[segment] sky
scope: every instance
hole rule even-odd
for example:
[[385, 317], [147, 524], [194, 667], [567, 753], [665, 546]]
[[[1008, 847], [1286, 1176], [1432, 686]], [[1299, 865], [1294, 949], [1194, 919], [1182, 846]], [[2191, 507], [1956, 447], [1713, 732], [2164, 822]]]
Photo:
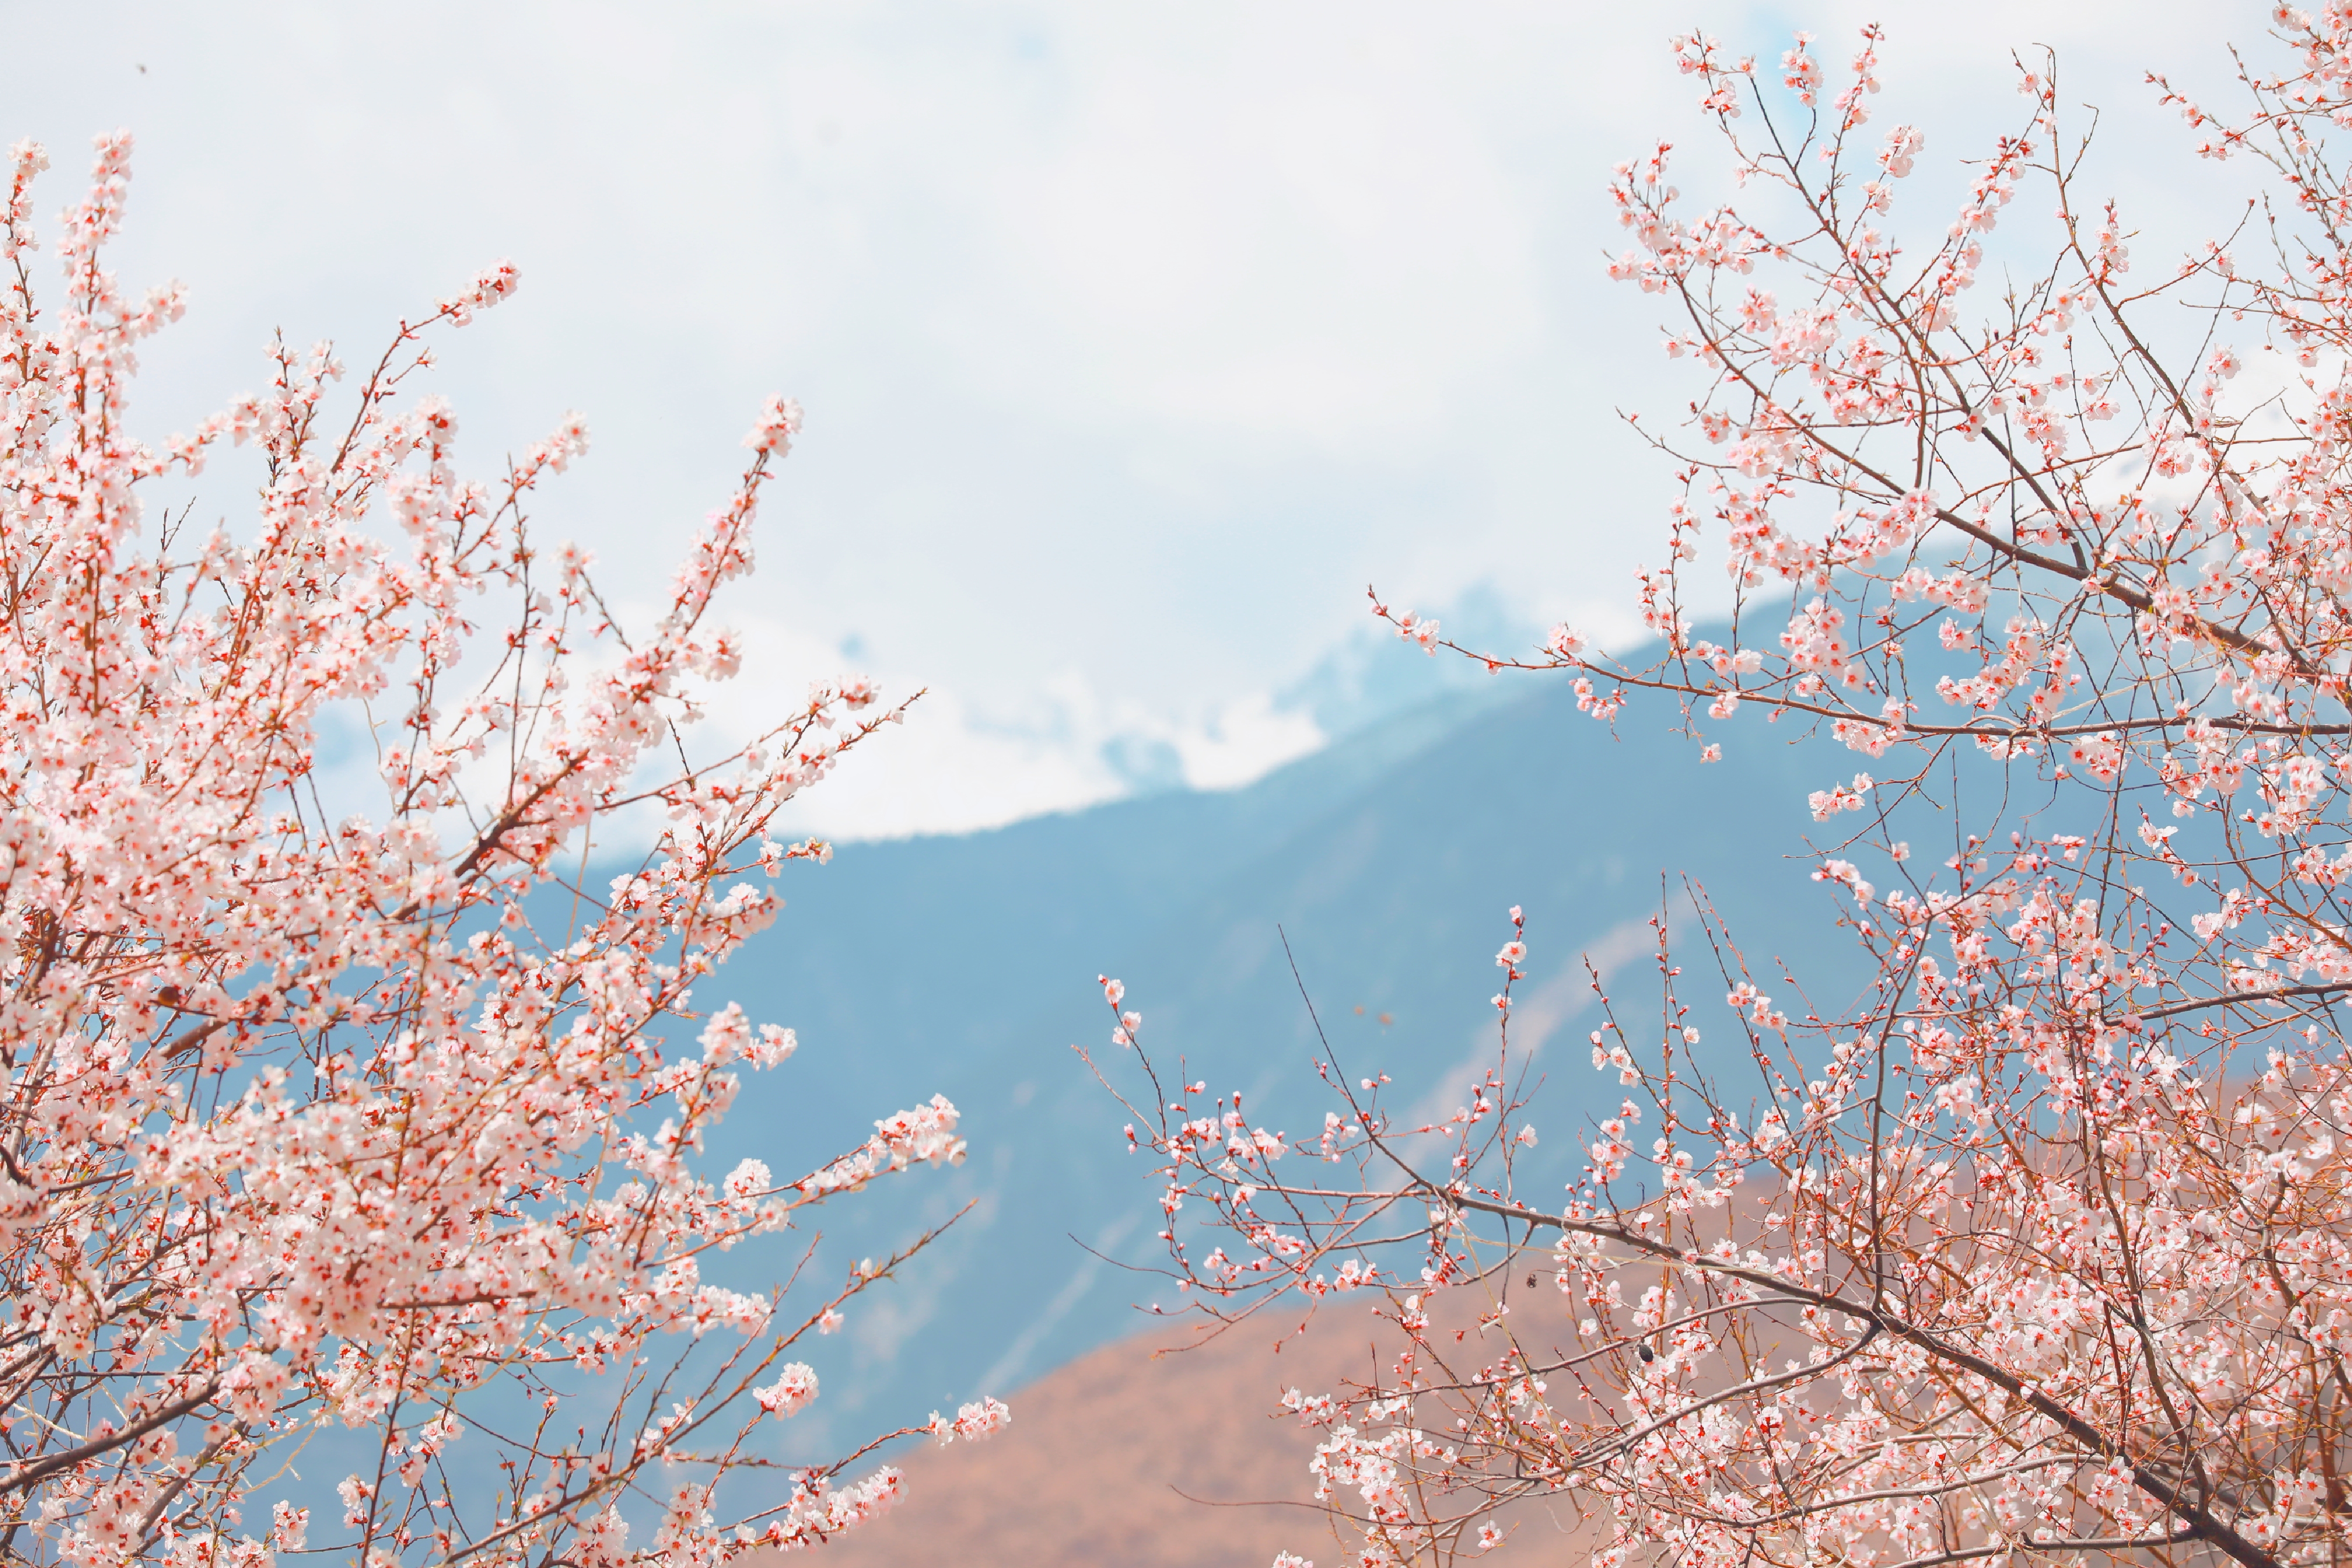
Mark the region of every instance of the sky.
[[44, 210], [72, 201], [93, 132], [127, 126], [139, 139], [122, 277], [187, 284], [190, 315], [148, 351], [135, 421], [159, 438], [257, 383], [272, 331], [372, 359], [394, 322], [503, 257], [520, 266], [521, 292], [443, 347], [439, 374], [480, 470], [581, 410], [594, 446], [540, 508], [538, 527], [593, 550], [613, 598], [644, 607], [745, 456], [737, 443], [771, 391], [798, 398], [807, 425], [763, 511], [759, 574], [727, 604], [754, 652], [721, 725], [852, 669], [927, 696], [909, 721], [793, 807], [804, 826], [845, 837], [964, 830], [1169, 784], [1237, 784], [1322, 742], [1344, 716], [1315, 695], [1416, 654], [1368, 643], [1367, 584], [1401, 607], [1484, 605], [1482, 626], [1538, 627], [1560, 618], [1624, 639], [1633, 568], [1655, 551], [1668, 477], [1618, 415], [1667, 418], [1696, 389], [1661, 353], [1657, 301], [1606, 279], [1609, 168], [1665, 136], [1703, 187], [1709, 149], [1665, 40], [1694, 25], [1770, 62], [1803, 26], [1834, 64], [1864, 19], [1888, 26], [1880, 119], [1916, 121], [1949, 178], [2017, 117], [2010, 49], [2056, 47], [2067, 97], [2102, 108], [2096, 183], [2167, 236], [2214, 190], [2142, 79], [2153, 68], [2226, 100], [2226, 40], [2261, 42], [2266, 8], [2226, 4], [1701, 4], [1073, 3], [462, 4], [1, 4], [0, 141], [33, 135], [53, 151]]

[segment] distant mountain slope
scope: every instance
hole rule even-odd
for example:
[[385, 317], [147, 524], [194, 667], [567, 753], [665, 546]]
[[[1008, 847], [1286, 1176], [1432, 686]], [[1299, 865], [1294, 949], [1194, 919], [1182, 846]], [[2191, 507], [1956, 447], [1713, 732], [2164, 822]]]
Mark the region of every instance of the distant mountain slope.
[[1254, 1327], [1181, 1355], [1152, 1353], [1180, 1337], [1171, 1331], [1137, 1336], [1092, 1352], [1025, 1389], [1012, 1428], [982, 1444], [907, 1455], [907, 1498], [888, 1513], [826, 1548], [828, 1568], [953, 1561], [971, 1568], [1258, 1568], [1286, 1549], [1328, 1563], [1346, 1559], [1315, 1505], [1308, 1463], [1319, 1434], [1279, 1415], [1280, 1394], [1288, 1385], [1327, 1390], [1347, 1375], [1361, 1376], [1374, 1352], [1373, 1323], [1353, 1311], [1271, 1354], [1271, 1333]]
[[[1387, 1068], [1403, 1084], [1436, 1081], [1492, 1047], [1494, 965], [1510, 904], [1526, 907], [1533, 965], [1514, 1033], [1523, 1048], [1575, 1017], [1587, 1000], [1578, 953], [1591, 950], [1637, 1010], [1655, 995], [1643, 920], [1660, 910], [1662, 875], [1702, 879], [1759, 963], [1779, 952], [1832, 987], [1860, 981], [1825, 897], [1787, 857], [1803, 852], [1805, 793], [1852, 760], [1844, 752], [1787, 745], [1759, 712], [1729, 729], [1724, 763], [1703, 767], [1661, 703], [1635, 709], [1616, 734], [1579, 711], [1565, 680], [1498, 680], [1495, 699], [1424, 707], [1237, 792], [1163, 795], [974, 836], [845, 847], [830, 868], [793, 868], [783, 918], [701, 992], [800, 1030], [803, 1053], [782, 1072], [754, 1076], [712, 1152], [718, 1168], [755, 1152], [782, 1170], [847, 1142], [869, 1119], [939, 1089], [961, 1108], [973, 1155], [955, 1173], [916, 1172], [817, 1216], [829, 1228], [820, 1279], [971, 1202], [973, 1211], [887, 1290], [863, 1300], [845, 1336], [812, 1348], [827, 1395], [779, 1436], [779, 1456], [814, 1457], [856, 1432], [1024, 1383], [1137, 1327], [1133, 1306], [1164, 1293], [1155, 1279], [1113, 1264], [1149, 1264], [1159, 1249], [1144, 1158], [1126, 1153], [1119, 1112], [1068, 1049], [1074, 1040], [1117, 1065], [1095, 974], [1121, 974], [1157, 1055], [1185, 1054], [1190, 1076], [1244, 1090], [1268, 1121], [1295, 1128], [1319, 1123], [1323, 1107], [1308, 1066], [1314, 1037], [1278, 933], [1351, 1069]], [[1596, 1081], [1580, 1043], [1541, 1059], [1553, 1078], [1537, 1114], [1556, 1175], [1574, 1167], [1573, 1125], [1620, 1093]], [[748, 1280], [775, 1270], [737, 1255]]]
[[[1258, 1568], [1284, 1550], [1331, 1566], [1355, 1561], [1360, 1544], [1317, 1506], [1309, 1464], [1326, 1431], [1308, 1427], [1278, 1408], [1286, 1388], [1327, 1392], [1394, 1360], [1402, 1338], [1358, 1299], [1336, 1299], [1307, 1332], [1270, 1347], [1290, 1318], [1256, 1320], [1216, 1340], [1174, 1352], [1189, 1336], [1169, 1324], [1093, 1351], [1022, 1390], [1013, 1426], [982, 1443], [908, 1453], [905, 1499], [887, 1513], [826, 1547], [828, 1568], [864, 1568], [952, 1561], [971, 1568]], [[1572, 1498], [1535, 1499], [1503, 1510], [1498, 1521], [1545, 1561], [1585, 1562], [1600, 1542], [1580, 1521]], [[1564, 1315], [1565, 1302], [1520, 1300], [1522, 1313]], [[1338, 1501], [1361, 1503], [1350, 1490]]]

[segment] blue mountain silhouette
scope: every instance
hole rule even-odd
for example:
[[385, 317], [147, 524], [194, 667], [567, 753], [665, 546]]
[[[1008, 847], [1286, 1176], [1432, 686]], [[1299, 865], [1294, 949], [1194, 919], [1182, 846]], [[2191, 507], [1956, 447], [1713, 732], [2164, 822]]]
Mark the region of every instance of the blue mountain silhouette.
[[[1247, 787], [1224, 793], [1169, 792], [971, 835], [845, 846], [830, 867], [793, 866], [783, 916], [697, 993], [798, 1030], [802, 1051], [780, 1071], [752, 1075], [706, 1159], [714, 1173], [753, 1152], [780, 1172], [803, 1168], [863, 1136], [866, 1120], [942, 1091], [961, 1109], [971, 1158], [954, 1172], [915, 1171], [805, 1215], [824, 1238], [812, 1278], [822, 1285], [969, 1204], [965, 1216], [884, 1289], [859, 1299], [845, 1333], [811, 1347], [826, 1395], [779, 1435], [779, 1456], [814, 1458], [856, 1435], [1017, 1385], [1149, 1321], [1137, 1307], [1181, 1300], [1147, 1268], [1162, 1252], [1149, 1157], [1127, 1152], [1121, 1111], [1070, 1048], [1080, 1043], [1112, 1072], [1126, 1071], [1095, 976], [1123, 977], [1155, 1058], [1247, 1097], [1254, 1120], [1296, 1131], [1319, 1125], [1326, 1103], [1310, 1067], [1317, 1042], [1301, 981], [1349, 1073], [1388, 1071], [1403, 1089], [1443, 1097], [1494, 1049], [1495, 951], [1508, 938], [1507, 908], [1525, 908], [1530, 954], [1513, 1036], [1549, 1080], [1536, 1109], [1543, 1163], [1525, 1169], [1561, 1180], [1581, 1165], [1570, 1134], [1622, 1094], [1590, 1064], [1591, 1009], [1580, 954], [1612, 973], [1623, 1016], [1641, 1016], [1658, 994], [1648, 919], [1683, 901], [1682, 877], [1702, 882], [1770, 989], [1786, 957], [1826, 1014], [1868, 977], [1809, 865], [1805, 794], [1853, 769], [1853, 755], [1769, 724], [1759, 707], [1713, 731], [1725, 760], [1704, 767], [1664, 701], [1636, 704], [1612, 728], [1580, 712], [1565, 679], [1523, 676], [1423, 701]], [[1697, 996], [1720, 1000], [1704, 947], [1677, 938]], [[773, 1279], [777, 1254], [724, 1260], [740, 1284]]]

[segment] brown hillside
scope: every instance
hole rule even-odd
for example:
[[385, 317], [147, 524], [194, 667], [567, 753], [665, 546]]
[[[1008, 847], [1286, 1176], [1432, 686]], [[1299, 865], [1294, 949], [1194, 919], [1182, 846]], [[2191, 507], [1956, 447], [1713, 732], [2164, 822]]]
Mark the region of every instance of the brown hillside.
[[[1331, 1304], [1276, 1354], [1276, 1320], [1262, 1319], [1191, 1351], [1154, 1354], [1185, 1337], [1176, 1323], [1096, 1352], [1015, 1395], [1012, 1428], [978, 1445], [923, 1449], [903, 1458], [908, 1495], [892, 1512], [824, 1549], [831, 1568], [866, 1568], [952, 1561], [971, 1568], [1265, 1568], [1285, 1549], [1332, 1568], [1354, 1562], [1314, 1505], [1308, 1466], [1318, 1434], [1290, 1416], [1272, 1416], [1286, 1387], [1331, 1391], [1344, 1373], [1369, 1374], [1375, 1354], [1394, 1355], [1393, 1330], [1354, 1306]], [[1540, 1537], [1565, 1547], [1547, 1509], [1515, 1509], [1521, 1554]]]
[[908, 1495], [890, 1514], [824, 1549], [833, 1568], [863, 1568], [952, 1560], [973, 1568], [1056, 1568], [1065, 1564], [1123, 1564], [1137, 1568], [1264, 1567], [1282, 1549], [1333, 1564], [1342, 1560], [1323, 1517], [1309, 1506], [1313, 1489], [1307, 1468], [1317, 1436], [1294, 1418], [1271, 1419], [1285, 1387], [1329, 1388], [1343, 1367], [1369, 1368], [1375, 1326], [1367, 1311], [1359, 1336], [1342, 1331], [1353, 1315], [1330, 1310], [1276, 1355], [1269, 1346], [1275, 1330], [1254, 1323], [1192, 1351], [1154, 1355], [1183, 1337], [1175, 1324], [1100, 1350], [1033, 1384], [1013, 1398], [1012, 1428], [978, 1445], [923, 1449], [904, 1458]]

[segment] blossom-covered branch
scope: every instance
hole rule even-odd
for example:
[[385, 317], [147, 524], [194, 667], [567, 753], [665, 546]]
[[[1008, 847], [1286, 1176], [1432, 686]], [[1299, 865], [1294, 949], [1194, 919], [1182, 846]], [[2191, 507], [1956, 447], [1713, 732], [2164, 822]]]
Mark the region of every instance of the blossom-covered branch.
[[[1611, 195], [1634, 244], [1611, 268], [1669, 311], [1664, 350], [1696, 367], [1687, 425], [1642, 432], [1676, 465], [1661, 565], [1638, 579], [1649, 650], [1619, 658], [1566, 626], [1530, 654], [1457, 648], [1490, 666], [1559, 671], [1602, 723], [1664, 705], [1703, 764], [1768, 723], [1816, 734], [1812, 872], [1874, 976], [1850, 1007], [1787, 1001], [1798, 975], [1758, 973], [1699, 888], [1675, 890], [1655, 921], [1656, 1016], [1623, 1016], [1596, 974], [1592, 1066], [1622, 1103], [1538, 1181], [1527, 1079], [1508, 1023], [1529, 940], [1513, 910], [1495, 1062], [1451, 1119], [1411, 1124], [1392, 1111], [1388, 1077], [1325, 1050], [1333, 1105], [1319, 1133], [1290, 1138], [1197, 1081], [1163, 1093], [1133, 1012], [1115, 1026], [1152, 1094], [1129, 1093], [1134, 1139], [1160, 1157], [1171, 1274], [1213, 1322], [1366, 1290], [1393, 1331], [1394, 1357], [1356, 1384], [1286, 1402], [1322, 1434], [1312, 1461], [1327, 1506], [1356, 1525], [1360, 1563], [1434, 1562], [1501, 1544], [1522, 1518], [1580, 1516], [1605, 1565], [2149, 1562], [2335, 1563], [2352, 1551], [2352, 1073], [2336, 1008], [2352, 992], [2352, 188], [2327, 138], [2352, 120], [2352, 8], [2276, 13], [2283, 68], [2243, 73], [2253, 108], [2233, 123], [2157, 84], [2204, 138], [2195, 151], [2252, 174], [2252, 201], [2200, 251], [2147, 279], [2118, 204], [2084, 199], [2091, 142], [2066, 123], [2053, 60], [2019, 64], [2020, 122], [1971, 165], [1957, 211], [1903, 220], [1922, 134], [1872, 126], [1881, 35], [1868, 28], [1839, 73], [1801, 36], [1772, 71], [1695, 35], [1675, 46], [1722, 147], [1737, 199], [1692, 211], [1668, 176], [1668, 145], [1619, 166]], [[1711, 555], [1729, 574], [1728, 615], [1705, 626], [1690, 606], [1723, 601], [1688, 574]], [[1434, 623], [1375, 602], [1376, 612], [1432, 653], [1454, 647]]]
[[[760, 874], [831, 852], [770, 835], [778, 810], [902, 712], [860, 678], [820, 684], [751, 742], [698, 761], [687, 748], [707, 688], [739, 673], [741, 640], [713, 619], [717, 591], [751, 569], [757, 502], [801, 416], [779, 398], [760, 414], [741, 481], [705, 524], [640, 636], [625, 636], [580, 552], [541, 547], [528, 522], [533, 500], [588, 445], [575, 416], [486, 483], [460, 474], [447, 405], [409, 390], [439, 333], [513, 293], [504, 264], [397, 331], [343, 418], [331, 349], [274, 349], [271, 384], [158, 449], [130, 434], [128, 401], [139, 343], [182, 310], [176, 289], [131, 300], [103, 264], [127, 193], [129, 138], [101, 138], [89, 196], [65, 219], [65, 291], [50, 303], [33, 286], [35, 145], [14, 149], [0, 247], [0, 1548], [22, 1562], [263, 1568], [278, 1552], [330, 1551], [362, 1563], [703, 1563], [828, 1539], [897, 1495], [896, 1470], [832, 1483], [872, 1447], [795, 1474], [783, 1500], [721, 1483], [761, 1464], [760, 1425], [806, 1406], [816, 1377], [788, 1352], [910, 1255], [862, 1265], [829, 1291], [739, 1292], [703, 1278], [706, 1254], [795, 1227], [798, 1212], [914, 1165], [961, 1160], [956, 1109], [942, 1099], [883, 1119], [857, 1147], [795, 1178], [751, 1158], [713, 1181], [695, 1159], [750, 1070], [780, 1068], [795, 1048], [791, 1031], [694, 1004], [695, 988], [779, 908]], [[153, 492], [247, 442], [263, 458], [256, 518], [194, 536]], [[297, 1447], [341, 1426], [341, 1521], [330, 1528], [281, 1483]], [[355, 739], [376, 755], [373, 812], [331, 815], [359, 785], [320, 758]], [[598, 886], [582, 880], [599, 824], [606, 847], [653, 839], [649, 854]], [[1005, 1419], [987, 1400], [912, 1431], [976, 1437]]]

